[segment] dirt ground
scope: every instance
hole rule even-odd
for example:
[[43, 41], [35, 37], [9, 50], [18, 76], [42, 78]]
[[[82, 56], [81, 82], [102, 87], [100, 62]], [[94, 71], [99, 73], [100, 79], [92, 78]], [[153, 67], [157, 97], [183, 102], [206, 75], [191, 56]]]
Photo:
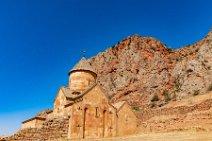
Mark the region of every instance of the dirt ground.
[[[82, 141], [212, 141], [212, 132], [172, 132], [170, 133], [157, 133], [141, 134], [133, 136], [127, 137], [107, 138], [105, 139], [89, 139], [79, 140]], [[72, 141], [71, 139], [70, 141]], [[74, 139], [73, 141], [75, 141]]]

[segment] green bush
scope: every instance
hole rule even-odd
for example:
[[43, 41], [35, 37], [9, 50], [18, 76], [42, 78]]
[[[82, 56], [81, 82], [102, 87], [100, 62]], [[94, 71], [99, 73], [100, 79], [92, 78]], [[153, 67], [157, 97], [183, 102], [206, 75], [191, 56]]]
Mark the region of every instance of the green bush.
[[158, 95], [156, 94], [152, 97], [151, 102], [158, 101], [159, 99]]
[[179, 80], [176, 80], [175, 83], [175, 91], [178, 92], [180, 91], [181, 85], [179, 82]]
[[200, 90], [194, 90], [193, 96], [194, 95], [195, 96], [200, 94]]
[[137, 111], [141, 109], [140, 108], [136, 106], [133, 106], [132, 109], [133, 110]]

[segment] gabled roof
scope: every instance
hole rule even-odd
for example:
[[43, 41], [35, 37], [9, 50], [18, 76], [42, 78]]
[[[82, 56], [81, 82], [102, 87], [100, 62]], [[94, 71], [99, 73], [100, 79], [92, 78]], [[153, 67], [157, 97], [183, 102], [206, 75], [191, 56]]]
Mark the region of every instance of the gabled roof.
[[80, 71], [81, 70], [88, 71], [92, 72], [96, 74], [96, 72], [95, 71], [86, 59], [87, 58], [83, 57], [82, 58], [69, 72], [69, 74], [75, 71]]
[[22, 122], [22, 123], [26, 123], [33, 120], [37, 119], [38, 120], [43, 120], [43, 121], [47, 119], [43, 117], [34, 116], [36, 117], [34, 117], [29, 119]]
[[[68, 100], [65, 106], [66, 107], [67, 107], [73, 104], [75, 102], [73, 101], [83, 97], [85, 95], [89, 92], [94, 88], [95, 88], [97, 85], [106, 97], [108, 99], [110, 98], [106, 95], [106, 91], [100, 86], [96, 83], [94, 84], [81, 93], [77, 95], [72, 94], [70, 89], [66, 87], [61, 87], [61, 89], [64, 95], [67, 99]], [[114, 106], [115, 105], [113, 105], [109, 103], [109, 104], [116, 109]]]
[[52, 113], [53, 111], [54, 110], [46, 109], [48, 110], [43, 110], [36, 115], [36, 117], [39, 117], [46, 118], [48, 114]]
[[132, 110], [132, 112], [138, 120], [139, 116], [138, 115], [140, 114], [137, 114], [141, 112], [138, 112], [131, 109], [131, 107], [127, 101], [121, 101], [119, 102], [118, 102], [114, 104], [111, 104], [117, 109], [117, 113], [118, 112], [123, 108], [126, 103], [128, 107], [129, 106], [131, 112]]
[[126, 102], [127, 101], [122, 101], [118, 102], [114, 104], [111, 104], [119, 111], [121, 109]]
[[71, 98], [72, 96], [71, 90], [67, 87], [63, 87], [59, 88], [61, 89], [63, 93], [66, 98]]
[[96, 82], [95, 84], [94, 84], [87, 89], [81, 93], [77, 95], [72, 94], [72, 93], [70, 89], [66, 87], [61, 87], [61, 89], [64, 95], [67, 99], [69, 99], [73, 100], [81, 97], [87, 93], [94, 88], [97, 84]]

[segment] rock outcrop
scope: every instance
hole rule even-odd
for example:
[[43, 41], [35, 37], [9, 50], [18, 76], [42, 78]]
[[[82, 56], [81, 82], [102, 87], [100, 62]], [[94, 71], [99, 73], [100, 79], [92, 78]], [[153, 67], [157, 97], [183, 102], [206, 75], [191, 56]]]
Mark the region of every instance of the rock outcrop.
[[102, 52], [89, 60], [91, 65], [96, 68], [96, 72], [98, 73], [98, 82], [107, 90], [112, 102], [116, 102], [120, 100], [126, 100], [133, 106], [144, 106], [151, 105], [151, 100], [155, 94], [158, 96], [158, 100], [153, 103], [157, 106], [163, 105], [169, 101], [183, 98], [204, 93], [212, 89], [212, 31], [210, 31], [206, 37], [197, 43], [176, 50], [166, 47], [163, 43], [152, 37], [141, 37], [138, 35], [134, 35], [123, 40], [111, 48], [109, 48], [104, 52]]

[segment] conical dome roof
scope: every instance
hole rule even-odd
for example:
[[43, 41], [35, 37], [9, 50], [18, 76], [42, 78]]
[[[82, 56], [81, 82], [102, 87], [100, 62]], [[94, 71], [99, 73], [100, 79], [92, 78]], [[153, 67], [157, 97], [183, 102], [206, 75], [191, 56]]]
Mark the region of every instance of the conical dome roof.
[[86, 71], [90, 71], [96, 74], [95, 70], [94, 70], [90, 64], [88, 62], [85, 57], [83, 57], [69, 72], [69, 74], [75, 71], [80, 71], [85, 70]]

